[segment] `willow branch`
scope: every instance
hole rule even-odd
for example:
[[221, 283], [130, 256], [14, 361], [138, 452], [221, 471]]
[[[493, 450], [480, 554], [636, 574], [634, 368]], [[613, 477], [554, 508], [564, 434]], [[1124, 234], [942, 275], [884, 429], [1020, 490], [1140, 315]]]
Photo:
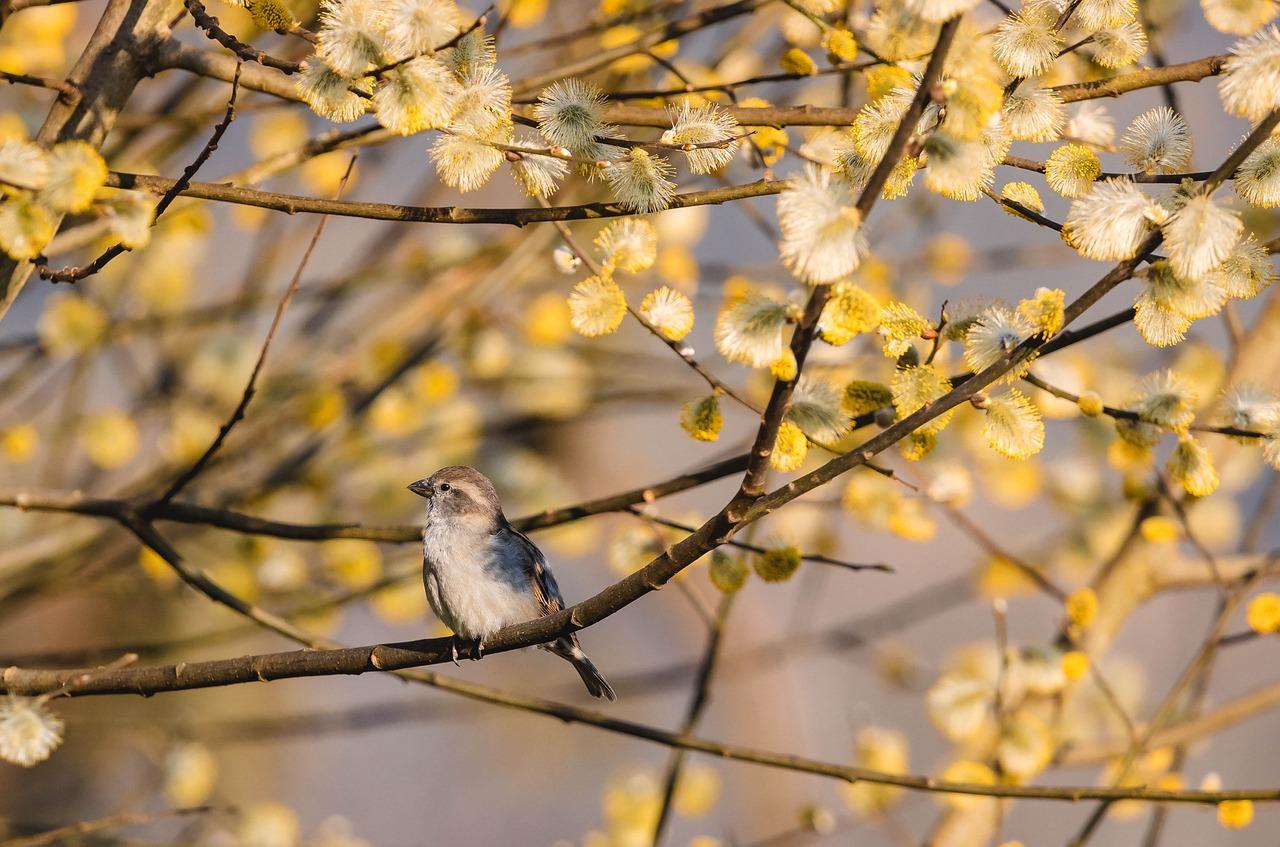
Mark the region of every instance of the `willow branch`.
[[1209, 56], [1183, 63], [1136, 70], [1100, 80], [1056, 86], [1052, 89], [1067, 103], [1106, 97], [1115, 97], [1128, 92], [1149, 87], [1164, 86], [1177, 82], [1196, 81], [1223, 73], [1229, 55], [1222, 54]]
[[[346, 538], [364, 539], [384, 543], [418, 543], [421, 538], [421, 526], [405, 525], [379, 527], [356, 524], [301, 524], [269, 520], [227, 509], [208, 507], [182, 501], [152, 504], [145, 499], [92, 498], [79, 493], [0, 493], [0, 505], [22, 510], [68, 513], [114, 519], [146, 510], [149, 520], [201, 525], [245, 534], [303, 541], [319, 541]], [[511, 521], [514, 527], [529, 532], [565, 524], [590, 516], [620, 511], [694, 488], [742, 471], [746, 466], [746, 454], [741, 454], [715, 463], [697, 471], [679, 475], [655, 484], [639, 487], [581, 503], [531, 514]]]
[[[1243, 438], [1266, 438], [1266, 433], [1247, 430], [1231, 426], [1217, 426], [1202, 424], [1192, 424], [1188, 428], [1193, 431], [1219, 434]], [[1033, 374], [1029, 373], [1022, 378], [1028, 383], [1056, 397], [1077, 404], [1081, 398], [1077, 395], [1052, 385]], [[1136, 421], [1142, 421], [1141, 416], [1136, 412], [1103, 404], [1102, 413], [1114, 419]]]
[[[294, 214], [300, 213], [323, 214], [379, 220], [421, 223], [479, 224], [506, 224], [520, 227], [533, 223], [625, 217], [637, 214], [614, 203], [592, 203], [570, 206], [552, 206], [545, 208], [489, 208], [429, 207], [383, 203], [324, 199], [238, 187], [226, 184], [194, 182], [178, 192], [181, 196], [252, 206]], [[678, 194], [673, 197], [670, 208], [716, 205], [731, 201], [780, 193], [786, 185], [785, 181], [763, 179], [742, 185]], [[169, 178], [112, 171], [105, 184], [112, 188], [157, 192], [171, 191], [176, 181]]]
[[[796, 363], [795, 375], [789, 380], [776, 380], [750, 452], [751, 457], [738, 494], [725, 510], [730, 521], [734, 523], [744, 507], [754, 502], [763, 494], [770, 455], [773, 451], [784, 413], [801, 374], [823, 310], [829, 296], [830, 285], [816, 285], [810, 295], [800, 321], [793, 333], [790, 348]], [[855, 205], [856, 210], [864, 224], [890, 174], [904, 153], [918, 121], [934, 94], [932, 90], [942, 71], [945, 59], [960, 23], [961, 16], [957, 16], [943, 24], [915, 94], [884, 153], [863, 189]]]
[[286, 74], [295, 74], [301, 72], [301, 64], [290, 60], [279, 59], [261, 50], [243, 42], [224, 30], [217, 19], [208, 13], [203, 4], [197, 0], [183, 0], [186, 7], [197, 27], [203, 31], [207, 37], [228, 49], [243, 61], [252, 62], [281, 71]]
[[[1057, 86], [1051, 89], [1066, 103], [1105, 97], [1114, 97], [1130, 91], [1182, 81], [1197, 81], [1223, 72], [1228, 55], [1215, 55], [1188, 62], [1159, 68], [1148, 68], [1124, 73], [1102, 80]], [[719, 108], [745, 126], [846, 126], [852, 123], [860, 111], [859, 107], [823, 107], [807, 105], [789, 106], [743, 107], [725, 104]], [[606, 107], [603, 118], [610, 123], [627, 126], [668, 127], [669, 123], [667, 109], [616, 104]]]
[[[835, 458], [815, 470], [753, 501], [746, 513], [736, 517], [729, 512], [739, 500], [736, 496], [724, 510], [640, 569], [588, 599], [558, 613], [502, 629], [488, 641], [487, 651], [493, 653], [540, 644], [597, 623], [662, 586], [679, 572], [745, 526], [854, 467], [864, 464], [923, 424], [967, 400], [1030, 357], [1043, 342], [1031, 338], [938, 399], [897, 422], [850, 453]], [[394, 670], [453, 659], [449, 639], [434, 639], [368, 647], [306, 653], [289, 653], [186, 665], [176, 672], [173, 668], [139, 668], [100, 674], [78, 690], [85, 691], [96, 685], [98, 694], [139, 690], [169, 691], [273, 678]], [[1119, 283], [1130, 277], [1143, 256], [1159, 245], [1159, 232], [1147, 237], [1135, 258], [1121, 263], [1068, 306], [1064, 314], [1064, 326], [1069, 325]], [[4, 684], [18, 687], [46, 685], [58, 678], [58, 672], [8, 671]], [[1259, 143], [1255, 133], [1242, 147]], [[1261, 138], [1271, 129], [1264, 120]], [[23, 674], [53, 674], [26, 678]]]

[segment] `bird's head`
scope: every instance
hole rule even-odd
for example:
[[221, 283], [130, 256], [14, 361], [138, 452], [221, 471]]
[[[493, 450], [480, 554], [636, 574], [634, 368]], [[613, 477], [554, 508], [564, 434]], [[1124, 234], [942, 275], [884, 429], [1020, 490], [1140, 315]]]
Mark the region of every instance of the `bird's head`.
[[451, 528], [485, 532], [491, 532], [504, 521], [500, 501], [492, 482], [480, 472], [468, 466], [449, 466], [441, 469], [429, 476], [409, 484], [407, 489], [427, 500], [427, 518], [429, 523], [447, 523]]

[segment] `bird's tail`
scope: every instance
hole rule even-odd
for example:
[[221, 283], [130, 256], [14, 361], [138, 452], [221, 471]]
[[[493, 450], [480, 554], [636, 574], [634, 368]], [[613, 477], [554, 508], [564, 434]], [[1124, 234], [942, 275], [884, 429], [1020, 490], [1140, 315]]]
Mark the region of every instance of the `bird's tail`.
[[568, 661], [574, 666], [590, 694], [594, 697], [615, 701], [617, 697], [613, 689], [579, 646], [576, 636], [570, 636], [551, 643], [546, 647], [552, 652]]

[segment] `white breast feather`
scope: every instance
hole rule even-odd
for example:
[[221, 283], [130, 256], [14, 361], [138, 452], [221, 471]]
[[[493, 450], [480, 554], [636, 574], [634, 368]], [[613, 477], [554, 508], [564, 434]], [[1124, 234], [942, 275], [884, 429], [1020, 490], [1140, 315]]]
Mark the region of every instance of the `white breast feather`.
[[451, 532], [444, 528], [428, 526], [423, 535], [424, 581], [430, 605], [442, 622], [458, 635], [466, 639], [484, 638], [505, 626], [537, 617], [536, 601], [529, 587], [520, 588], [523, 582], [514, 571], [503, 580], [501, 566], [493, 557], [493, 536], [478, 536], [469, 532]]

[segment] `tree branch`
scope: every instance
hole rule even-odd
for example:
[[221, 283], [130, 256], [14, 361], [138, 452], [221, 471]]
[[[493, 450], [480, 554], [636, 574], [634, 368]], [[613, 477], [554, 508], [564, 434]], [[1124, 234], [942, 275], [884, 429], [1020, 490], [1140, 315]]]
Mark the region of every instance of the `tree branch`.
[[[164, 194], [154, 209], [152, 227], [181, 193], [189, 186], [194, 176], [218, 148], [218, 144], [236, 116], [235, 106], [238, 92], [241, 66], [237, 64], [237, 70], [232, 81], [232, 88], [223, 118], [215, 127], [209, 139], [196, 157], [183, 173]], [[50, 269], [44, 256], [37, 256], [34, 262], [41, 278], [56, 283], [74, 283], [97, 273], [116, 257], [130, 249], [117, 242], [84, 267], [69, 267], [57, 270]]]
[[[614, 203], [591, 203], [573, 206], [552, 206], [545, 208], [493, 208], [431, 207], [323, 199], [244, 188], [225, 184], [194, 182], [179, 192], [183, 196], [259, 207], [292, 214], [301, 213], [324, 214], [380, 220], [422, 223], [477, 224], [503, 224], [521, 226], [533, 223], [625, 217], [637, 214]], [[670, 208], [723, 204], [730, 201], [777, 194], [785, 187], [785, 181], [763, 179], [747, 184], [674, 195]], [[176, 181], [169, 178], [114, 171], [109, 174], [106, 185], [113, 188], [159, 192], [171, 190]]]

